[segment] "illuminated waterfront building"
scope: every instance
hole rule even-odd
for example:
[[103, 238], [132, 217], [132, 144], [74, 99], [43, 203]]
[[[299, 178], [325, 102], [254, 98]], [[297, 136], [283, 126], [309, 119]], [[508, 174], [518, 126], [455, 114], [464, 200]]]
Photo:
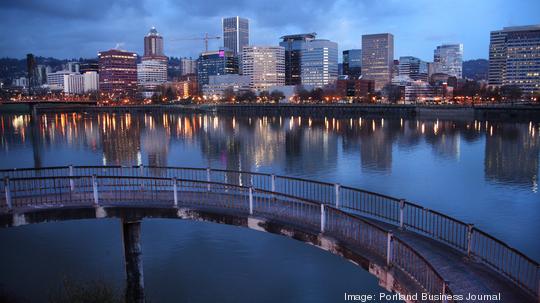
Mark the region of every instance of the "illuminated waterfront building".
[[315, 39], [304, 42], [301, 52], [301, 84], [304, 85], [322, 88], [327, 85], [332, 84], [337, 80], [338, 74], [338, 46], [336, 42], [324, 39]]
[[155, 27], [152, 27], [149, 32], [144, 38], [144, 54], [142, 58], [143, 61], [150, 60], [159, 60], [167, 62], [167, 58], [164, 54], [164, 47], [163, 38], [158, 32]]
[[530, 26], [506, 27], [501, 30], [491, 32], [490, 37], [489, 71], [488, 78], [489, 84], [497, 86], [504, 85], [514, 85], [520, 87], [524, 93], [529, 94], [536, 92], [540, 92], [540, 25], [532, 25]]
[[141, 91], [144, 98], [150, 98], [155, 93], [157, 88], [161, 85], [167, 81], [167, 65], [165, 61], [159, 60], [145, 60], [138, 64], [137, 65], [137, 81]]
[[410, 56], [402, 56], [399, 60], [399, 67], [398, 65], [399, 72], [399, 76], [407, 76], [413, 80], [417, 80], [428, 81], [428, 66], [427, 62], [423, 61], [418, 58]]
[[91, 92], [98, 91], [99, 87], [99, 74], [95, 71], [88, 71], [83, 74], [84, 84], [84, 92], [86, 93]]
[[235, 17], [222, 18], [222, 24], [224, 48], [233, 52], [234, 55], [241, 53], [243, 47], [249, 45], [249, 21], [248, 19], [235, 16]]
[[285, 51], [283, 47], [279, 46], [244, 46], [242, 53], [242, 74], [249, 77], [251, 88], [259, 91], [266, 90], [273, 86], [281, 86], [285, 84]]
[[72, 75], [76, 73], [74, 73], [69, 71], [66, 71], [62, 70], [64, 71], [59, 71], [52, 73], [47, 74], [47, 82], [49, 86], [50, 90], [57, 91], [63, 91], [64, 89], [64, 76], [68, 75]]
[[437, 47], [434, 52], [434, 73], [442, 73], [450, 75], [455, 77], [459, 79], [462, 78], [463, 54], [463, 44], [444, 44]]
[[310, 33], [306, 34], [287, 35], [281, 37], [282, 41], [278, 44], [284, 48], [285, 52], [285, 85], [297, 85], [301, 84], [301, 52], [303, 48], [305, 43], [312, 40], [316, 38], [316, 33]]
[[197, 61], [197, 72], [199, 87], [209, 83], [209, 76], [216, 75], [234, 74], [238, 74], [239, 70], [238, 64], [238, 60], [232, 51], [224, 50], [217, 51], [210, 51], [201, 53]]
[[250, 90], [251, 77], [247, 75], [230, 74], [224, 75], [209, 76], [209, 83], [203, 86], [203, 94], [207, 99], [210, 98], [210, 99], [214, 98], [221, 99], [227, 89], [232, 89], [233, 92], [237, 93]]
[[132, 52], [114, 49], [98, 53], [99, 63], [99, 86], [100, 92], [116, 96], [134, 96], [137, 90], [137, 66], [136, 64], [137, 54]]
[[362, 73], [363, 79], [374, 80], [375, 82], [375, 90], [380, 90], [391, 81], [394, 61], [394, 38], [392, 34], [388, 33], [384, 33], [380, 34], [362, 35]]
[[84, 77], [82, 74], [74, 73], [72, 74], [68, 74], [64, 75], [64, 86], [63, 84], [64, 89], [64, 93], [69, 94], [82, 94], [84, 91]]
[[349, 76], [349, 79], [357, 79], [361, 76], [362, 58], [362, 49], [351, 49], [349, 50], [344, 50], [342, 54], [343, 56], [343, 75]]

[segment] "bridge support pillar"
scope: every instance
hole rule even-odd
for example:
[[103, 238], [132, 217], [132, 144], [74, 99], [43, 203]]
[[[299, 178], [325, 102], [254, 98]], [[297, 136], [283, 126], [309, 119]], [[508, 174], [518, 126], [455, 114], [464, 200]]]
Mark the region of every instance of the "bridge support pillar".
[[122, 220], [123, 242], [125, 260], [126, 280], [125, 302], [144, 303], [144, 282], [142, 256], [141, 242], [141, 220], [136, 220], [132, 221], [126, 220]]

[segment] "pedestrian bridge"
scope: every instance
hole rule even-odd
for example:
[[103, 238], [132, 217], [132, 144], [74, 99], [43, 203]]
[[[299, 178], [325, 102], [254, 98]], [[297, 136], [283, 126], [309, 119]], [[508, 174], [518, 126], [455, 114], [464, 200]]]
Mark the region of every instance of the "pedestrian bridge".
[[128, 301], [144, 302], [144, 285], [140, 246], [140, 221], [144, 218], [174, 218], [207, 221], [242, 226], [257, 230], [279, 234], [312, 244], [345, 258], [367, 270], [378, 277], [381, 286], [404, 295], [425, 294], [430, 296], [408, 297], [406, 301], [439, 302], [478, 302], [480, 296], [486, 301], [497, 301], [498, 293], [502, 302], [539, 302], [540, 268], [538, 263], [501, 241], [471, 225], [408, 201], [341, 185], [270, 174], [201, 168], [96, 166], [66, 166], [35, 169], [13, 169], [0, 171], [4, 181], [0, 186], [2, 197], [0, 201], [0, 226], [9, 227], [42, 222], [91, 218], [121, 218], [123, 223], [127, 281], [126, 297]]

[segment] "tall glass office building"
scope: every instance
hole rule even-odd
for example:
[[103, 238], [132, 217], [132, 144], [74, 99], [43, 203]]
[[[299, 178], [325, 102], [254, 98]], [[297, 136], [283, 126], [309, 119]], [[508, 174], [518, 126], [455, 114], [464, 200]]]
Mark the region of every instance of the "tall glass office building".
[[434, 73], [443, 73], [448, 75], [453, 76], [459, 79], [462, 78], [463, 54], [463, 44], [444, 44], [437, 47], [434, 52]]
[[413, 80], [417, 80], [428, 81], [428, 63], [418, 58], [410, 56], [402, 56], [399, 60], [399, 64], [398, 68], [399, 72], [399, 76], [407, 76]]
[[305, 34], [300, 34], [281, 36], [282, 42], [279, 43], [280, 46], [284, 47], [285, 51], [285, 85], [297, 85], [301, 84], [301, 66], [300, 62], [301, 58], [301, 52], [305, 43], [312, 40], [316, 38], [316, 33], [309, 33]]
[[209, 76], [216, 75], [234, 74], [238, 74], [239, 69], [238, 66], [238, 60], [232, 51], [226, 50], [220, 50], [218, 51], [212, 51], [206, 52], [202, 52], [197, 60], [197, 74], [199, 87], [209, 83]]
[[338, 76], [338, 44], [329, 40], [321, 39], [314, 39], [304, 43], [301, 52], [301, 84], [316, 87], [323, 87], [336, 81]]
[[343, 75], [347, 75], [351, 79], [357, 79], [361, 76], [362, 58], [362, 49], [351, 49], [349, 50], [344, 50], [342, 54], [343, 54]]
[[249, 19], [243, 18], [237, 16], [235, 17], [222, 18], [223, 40], [225, 49], [232, 51], [235, 55], [242, 52], [243, 46], [249, 45]]
[[242, 57], [242, 74], [250, 77], [250, 87], [258, 91], [267, 90], [274, 86], [281, 86], [285, 84], [285, 52], [283, 47], [279, 46], [248, 46], [243, 48]]
[[362, 35], [362, 73], [363, 79], [371, 80], [375, 80], [375, 90], [380, 90], [391, 81], [394, 62], [394, 38], [392, 34], [387, 33], [364, 35]]
[[501, 30], [491, 32], [490, 39], [489, 72], [488, 80], [490, 85], [514, 85], [520, 87], [525, 94], [531, 94], [535, 92], [540, 92], [540, 25], [532, 25], [530, 26], [506, 27]]

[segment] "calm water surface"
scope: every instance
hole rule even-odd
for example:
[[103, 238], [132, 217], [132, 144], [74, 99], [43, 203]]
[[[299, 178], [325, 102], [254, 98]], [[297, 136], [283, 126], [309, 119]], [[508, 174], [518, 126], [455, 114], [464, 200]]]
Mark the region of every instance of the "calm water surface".
[[[1, 115], [0, 168], [66, 165], [125, 165], [192, 166], [267, 172], [340, 183], [407, 199], [474, 224], [540, 261], [540, 196], [538, 189], [540, 146], [540, 124], [532, 122], [506, 123], [493, 121], [435, 120], [357, 117], [350, 119], [295, 117], [238, 117], [211, 115], [153, 114], [45, 114], [35, 122], [27, 115]], [[213, 300], [224, 302], [319, 302], [342, 301], [343, 292], [368, 293], [381, 291], [375, 278], [352, 264], [313, 247], [283, 238], [234, 227], [205, 223], [170, 220], [145, 220], [143, 224], [143, 247], [146, 290], [152, 302], [206, 302]], [[0, 230], [0, 283], [3, 288], [32, 299], [43, 297], [66, 276], [84, 279], [102, 279], [121, 289], [123, 285], [123, 263], [119, 222], [114, 220], [91, 220], [43, 224]], [[34, 291], [28, 294], [27, 285], [33, 285]]]

